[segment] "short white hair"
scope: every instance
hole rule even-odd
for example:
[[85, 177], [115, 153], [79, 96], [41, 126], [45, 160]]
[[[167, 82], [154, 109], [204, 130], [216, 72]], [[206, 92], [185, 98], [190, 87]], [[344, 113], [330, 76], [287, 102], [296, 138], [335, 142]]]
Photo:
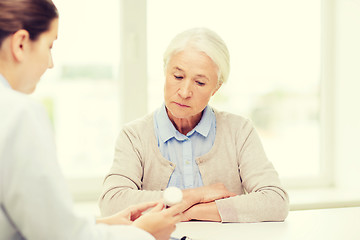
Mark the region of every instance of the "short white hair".
[[225, 43], [218, 34], [211, 30], [206, 28], [192, 28], [181, 33], [174, 37], [167, 48], [163, 56], [164, 66], [164, 72], [166, 72], [167, 66], [169, 62], [173, 55], [189, 47], [204, 53], [211, 58], [218, 68], [218, 84], [221, 84], [227, 81], [229, 75], [230, 69], [230, 58], [228, 49]]

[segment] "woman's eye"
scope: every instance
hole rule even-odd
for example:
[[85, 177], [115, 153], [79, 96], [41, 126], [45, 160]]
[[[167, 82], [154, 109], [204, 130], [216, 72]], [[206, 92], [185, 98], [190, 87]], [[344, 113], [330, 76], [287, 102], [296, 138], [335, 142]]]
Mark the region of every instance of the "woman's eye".
[[180, 80], [184, 78], [181, 76], [174, 75], [175, 79], [176, 79]]
[[196, 81], [196, 83], [200, 86], [204, 86], [206, 84], [204, 82]]

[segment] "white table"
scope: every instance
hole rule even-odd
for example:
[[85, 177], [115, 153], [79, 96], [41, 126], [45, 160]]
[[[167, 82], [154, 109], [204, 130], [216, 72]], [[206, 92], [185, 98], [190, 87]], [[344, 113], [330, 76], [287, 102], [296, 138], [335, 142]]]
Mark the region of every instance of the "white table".
[[341, 208], [313, 210], [295, 211], [290, 211], [288, 216], [285, 222], [244, 223], [222, 223], [195, 221], [179, 223], [175, 231], [172, 236], [175, 238], [180, 238], [183, 236], [187, 236], [194, 240], [230, 240], [234, 239], [245, 240], [256, 240], [260, 239], [271, 240], [321, 240], [360, 240], [360, 207], [352, 207], [350, 208]]

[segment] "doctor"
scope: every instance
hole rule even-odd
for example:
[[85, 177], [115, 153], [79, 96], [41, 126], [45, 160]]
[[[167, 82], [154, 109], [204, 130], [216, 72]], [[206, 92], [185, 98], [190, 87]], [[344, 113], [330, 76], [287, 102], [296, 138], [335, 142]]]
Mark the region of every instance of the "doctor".
[[180, 220], [182, 212], [189, 207], [185, 202], [164, 210], [162, 202], [147, 203], [130, 207], [123, 211], [106, 218], [78, 218], [72, 210], [71, 197], [67, 191], [65, 182], [59, 168], [55, 152], [55, 147], [50, 124], [44, 109], [25, 95], [33, 92], [41, 76], [47, 68], [53, 68], [51, 52], [52, 45], [58, 34], [58, 12], [51, 0], [0, 0], [0, 239], [78, 239], [169, 239], [170, 235], [175, 228], [175, 224]]

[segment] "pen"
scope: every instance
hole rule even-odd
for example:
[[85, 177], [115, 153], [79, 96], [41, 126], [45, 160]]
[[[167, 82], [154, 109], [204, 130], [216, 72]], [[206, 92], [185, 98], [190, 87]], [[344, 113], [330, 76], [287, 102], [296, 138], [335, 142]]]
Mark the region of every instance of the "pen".
[[192, 240], [192, 239], [186, 236], [184, 236], [180, 238], [170, 237], [170, 240]]

